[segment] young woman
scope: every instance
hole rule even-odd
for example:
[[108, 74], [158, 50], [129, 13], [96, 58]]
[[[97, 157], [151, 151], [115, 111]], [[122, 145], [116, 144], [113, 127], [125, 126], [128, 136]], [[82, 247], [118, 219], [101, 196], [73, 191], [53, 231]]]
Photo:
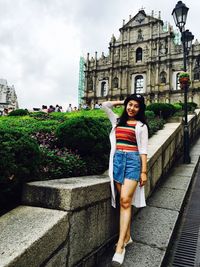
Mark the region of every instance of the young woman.
[[[109, 175], [111, 180], [112, 206], [116, 208], [116, 203], [115, 198], [116, 197], [116, 188], [120, 196], [120, 225], [119, 238], [116, 247], [116, 251], [112, 260], [112, 266], [119, 266], [123, 263], [125, 255], [125, 246], [133, 242], [130, 235], [131, 217], [131, 204], [137, 207], [142, 207], [146, 206], [143, 186], [147, 183], [147, 155], [148, 133], [148, 129], [145, 118], [145, 109], [144, 96], [137, 94], [132, 94], [123, 101], [110, 101], [102, 103], [102, 108], [107, 114], [112, 124], [112, 129], [110, 134], [111, 148], [109, 166]], [[124, 110], [120, 118], [112, 111], [112, 107], [117, 106], [118, 105], [124, 105]]]

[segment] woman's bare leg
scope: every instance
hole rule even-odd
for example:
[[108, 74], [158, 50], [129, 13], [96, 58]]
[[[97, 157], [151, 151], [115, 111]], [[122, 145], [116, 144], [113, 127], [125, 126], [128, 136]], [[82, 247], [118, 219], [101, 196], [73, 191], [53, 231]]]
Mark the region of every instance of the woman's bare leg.
[[[120, 199], [120, 230], [119, 239], [117, 245], [116, 252], [121, 253], [122, 253], [123, 249], [124, 243], [128, 241], [130, 237], [130, 232], [131, 212], [131, 204], [133, 195], [137, 186], [137, 181], [128, 179], [124, 179], [124, 183], [125, 184], [121, 185]], [[128, 240], [125, 239], [127, 238]]]

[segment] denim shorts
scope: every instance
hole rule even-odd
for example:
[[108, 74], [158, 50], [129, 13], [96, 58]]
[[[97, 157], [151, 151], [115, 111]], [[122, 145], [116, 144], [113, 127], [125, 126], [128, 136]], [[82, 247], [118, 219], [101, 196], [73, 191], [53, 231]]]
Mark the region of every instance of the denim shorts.
[[119, 150], [116, 150], [113, 160], [113, 180], [123, 185], [125, 177], [127, 179], [139, 181], [140, 179], [141, 165], [141, 161], [140, 157], [139, 152], [127, 152]]

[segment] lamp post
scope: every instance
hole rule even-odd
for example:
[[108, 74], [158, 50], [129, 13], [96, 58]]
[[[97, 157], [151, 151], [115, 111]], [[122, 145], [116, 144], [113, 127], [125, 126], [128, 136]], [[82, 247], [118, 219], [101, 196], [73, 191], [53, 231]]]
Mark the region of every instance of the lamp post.
[[[179, 29], [181, 33], [181, 40], [183, 47], [183, 60], [184, 70], [186, 73], [187, 69], [186, 62], [186, 58], [188, 54], [192, 44], [192, 40], [195, 38], [189, 30], [185, 30], [185, 25], [189, 8], [181, 1], [178, 1], [178, 2], [173, 10], [172, 14], [176, 25]], [[184, 84], [183, 86], [184, 92], [184, 157], [183, 159], [184, 163], [189, 164], [191, 161], [189, 153], [189, 138], [188, 117], [187, 97], [188, 91], [188, 84]]]

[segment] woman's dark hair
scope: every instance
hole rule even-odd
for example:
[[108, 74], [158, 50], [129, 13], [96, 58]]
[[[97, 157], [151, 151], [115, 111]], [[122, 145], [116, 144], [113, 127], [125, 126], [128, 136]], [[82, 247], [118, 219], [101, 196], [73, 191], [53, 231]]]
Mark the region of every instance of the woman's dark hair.
[[125, 99], [124, 104], [124, 108], [123, 112], [118, 121], [117, 127], [118, 126], [126, 126], [127, 121], [129, 117], [127, 112], [126, 109], [127, 105], [129, 101], [134, 100], [138, 102], [140, 107], [139, 110], [138, 114], [135, 117], [135, 119], [141, 121], [142, 123], [147, 125], [148, 128], [148, 125], [146, 121], [145, 114], [146, 105], [145, 104], [144, 97], [142, 95], [138, 94], [131, 94]]

